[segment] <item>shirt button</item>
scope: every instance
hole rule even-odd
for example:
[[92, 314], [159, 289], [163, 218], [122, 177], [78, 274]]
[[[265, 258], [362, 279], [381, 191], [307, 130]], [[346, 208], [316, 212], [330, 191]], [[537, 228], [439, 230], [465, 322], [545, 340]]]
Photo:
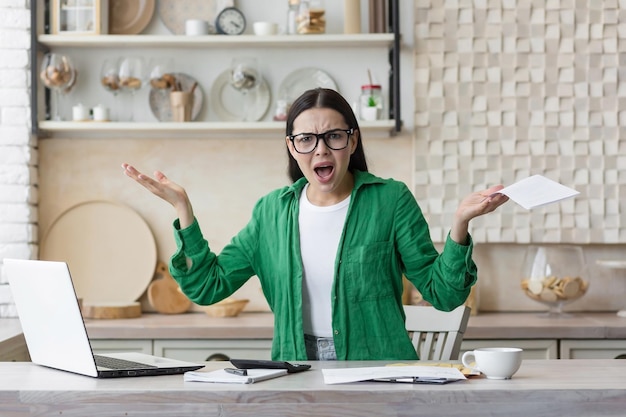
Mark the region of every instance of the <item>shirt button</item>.
[[339, 331], [338, 330], [334, 330], [334, 334], [337, 335], [339, 334]]

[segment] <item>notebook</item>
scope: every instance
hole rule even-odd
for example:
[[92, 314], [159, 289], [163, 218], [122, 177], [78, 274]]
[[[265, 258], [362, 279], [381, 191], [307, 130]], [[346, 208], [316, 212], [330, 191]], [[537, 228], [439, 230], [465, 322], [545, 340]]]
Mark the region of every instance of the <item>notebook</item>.
[[9, 282], [28, 349], [32, 362], [44, 366], [88, 376], [102, 378], [179, 374], [204, 367], [204, 365], [133, 352], [125, 352], [94, 355], [88, 337], [68, 266], [65, 262], [30, 260], [3, 259], [4, 269]]

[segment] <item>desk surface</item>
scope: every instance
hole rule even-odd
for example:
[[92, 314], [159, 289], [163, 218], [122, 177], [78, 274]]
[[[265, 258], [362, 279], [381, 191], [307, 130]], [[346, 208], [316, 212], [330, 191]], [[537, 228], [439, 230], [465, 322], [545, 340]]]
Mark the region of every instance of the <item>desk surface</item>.
[[[310, 371], [248, 385], [184, 382], [181, 375], [100, 380], [46, 368], [28, 363], [0, 363], [0, 415], [21, 416], [79, 416], [143, 415], [158, 416], [240, 416], [244, 415], [267, 416], [413, 416], [417, 414], [433, 416], [460, 416], [464, 417], [494, 415], [526, 417], [530, 415], [553, 416], [623, 416], [626, 409], [626, 360], [526, 360], [512, 380], [490, 380], [480, 377], [440, 386], [365, 382], [336, 385], [324, 385], [321, 368], [356, 366], [382, 366], [388, 362], [310, 362], [313, 366]], [[211, 369], [223, 368], [228, 362], [208, 362], [207, 367]]]

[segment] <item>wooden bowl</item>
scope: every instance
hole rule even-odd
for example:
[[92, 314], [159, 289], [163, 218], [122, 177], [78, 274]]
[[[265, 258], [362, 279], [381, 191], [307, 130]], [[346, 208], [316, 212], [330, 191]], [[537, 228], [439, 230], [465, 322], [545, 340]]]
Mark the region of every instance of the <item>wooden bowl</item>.
[[215, 317], [234, 317], [240, 314], [249, 301], [248, 299], [237, 299], [229, 297], [221, 301], [211, 305], [203, 307], [204, 311], [210, 316]]

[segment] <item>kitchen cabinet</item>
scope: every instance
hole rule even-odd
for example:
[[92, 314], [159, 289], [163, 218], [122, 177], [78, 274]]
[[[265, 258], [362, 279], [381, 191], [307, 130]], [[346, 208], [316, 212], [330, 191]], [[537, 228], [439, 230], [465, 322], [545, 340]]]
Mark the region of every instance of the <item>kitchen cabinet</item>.
[[154, 355], [193, 362], [206, 361], [213, 357], [243, 358], [254, 359], [271, 359], [271, 351], [272, 339], [249, 340], [236, 339], [224, 340], [180, 340], [165, 339], [154, 341]]
[[[378, 65], [388, 59], [387, 72], [389, 76], [387, 112], [389, 118], [382, 120], [358, 122], [364, 131], [390, 134], [401, 131], [399, 69], [400, 39], [397, 0], [390, 1], [391, 33], [256, 36], [252, 35], [228, 36], [211, 35], [201, 36], [149, 35], [123, 35], [75, 36], [43, 34], [43, 12], [37, 8], [42, 8], [43, 0], [33, 2], [33, 14], [34, 18], [32, 40], [32, 62], [36, 63], [40, 57], [39, 51], [53, 51], [76, 56], [76, 60], [86, 59], [87, 68], [80, 64], [81, 79], [88, 76], [97, 81], [76, 85], [75, 90], [92, 88], [96, 93], [107, 98], [110, 93], [96, 90], [101, 86], [92, 87], [100, 80], [93, 75], [101, 70], [93, 57], [100, 59], [107, 54], [121, 53], [130, 54], [162, 53], [166, 51], [197, 60], [211, 56], [213, 68], [216, 62], [228, 68], [228, 55], [254, 53], [268, 55], [267, 71], [279, 73], [286, 65], [273, 58], [281, 54], [295, 69], [304, 65], [320, 66], [324, 64], [336, 69], [340, 68], [351, 73], [344, 76], [354, 82], [354, 72], [366, 72], [368, 65]], [[271, 121], [274, 102], [261, 122], [226, 122], [211, 120], [207, 116], [191, 123], [148, 122], [150, 121], [96, 123], [46, 120], [46, 114], [50, 114], [50, 92], [42, 87], [38, 75], [38, 65], [32, 65], [31, 83], [37, 88], [31, 88], [33, 106], [32, 117], [33, 132], [42, 137], [58, 134], [80, 137], [125, 133], [131, 136], [138, 134], [147, 134], [151, 136], [239, 133], [274, 133], [284, 131], [284, 122]], [[331, 63], [315, 62], [312, 51], [318, 51], [317, 56], [328, 56]], [[204, 80], [205, 104], [209, 98], [208, 83]], [[98, 51], [89, 59], [85, 57]]]
[[558, 339], [540, 339], [536, 340], [516, 339], [507, 339], [505, 340], [463, 340], [459, 356], [459, 360], [464, 352], [478, 348], [491, 347], [516, 347], [524, 349], [522, 355], [523, 359], [559, 359]]
[[94, 353], [98, 354], [112, 352], [136, 352], [148, 354], [153, 354], [153, 340], [147, 339], [94, 339], [90, 339], [91, 346]]
[[91, 343], [94, 353], [121, 352], [137, 352], [193, 362], [203, 362], [216, 357], [266, 359], [271, 359], [271, 339], [260, 339], [254, 340], [244, 339], [118, 339], [91, 339]]
[[561, 340], [560, 345], [560, 359], [626, 359], [626, 340]]

